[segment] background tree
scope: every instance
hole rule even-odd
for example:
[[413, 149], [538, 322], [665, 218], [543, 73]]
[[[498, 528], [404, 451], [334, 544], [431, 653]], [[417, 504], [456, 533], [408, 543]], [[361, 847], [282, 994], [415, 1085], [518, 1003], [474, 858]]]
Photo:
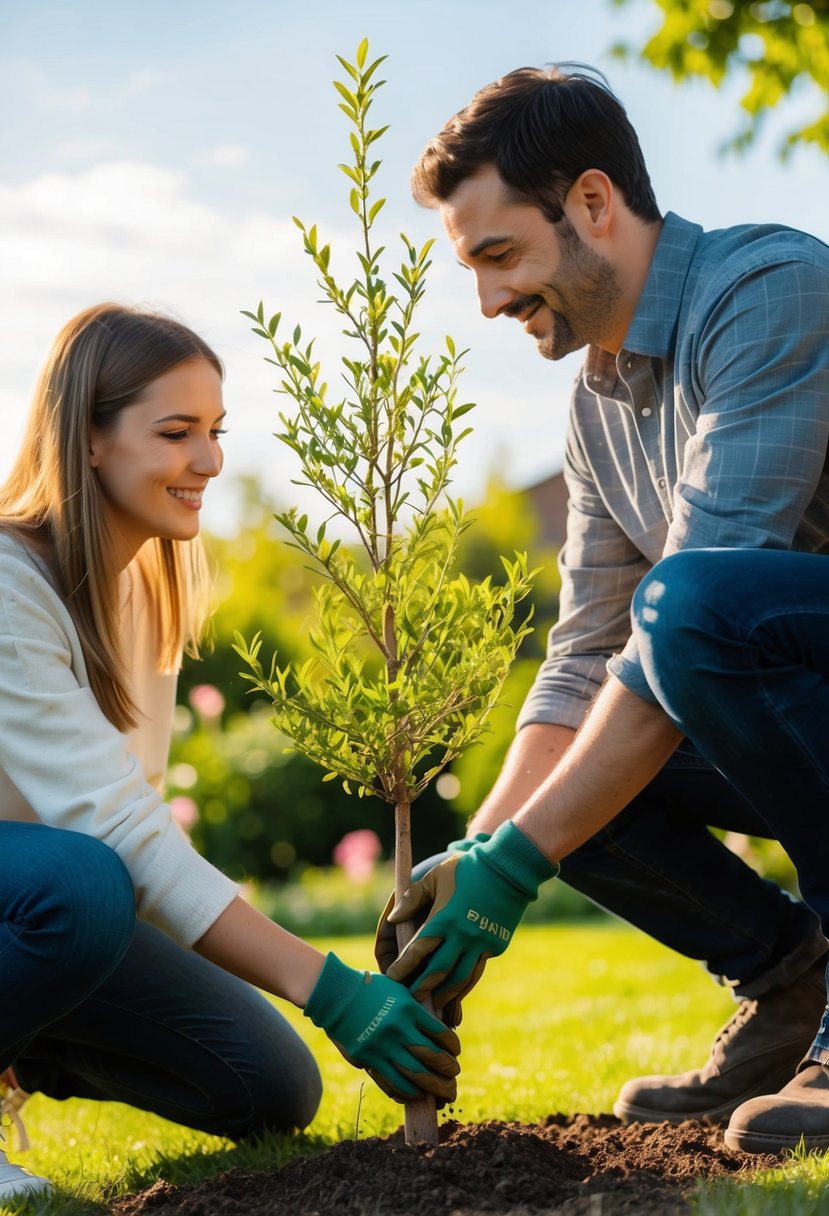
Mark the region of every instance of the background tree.
[[[669, 71], [677, 82], [699, 76], [719, 86], [728, 75], [746, 76], [749, 82], [740, 104], [747, 115], [744, 127], [725, 145], [742, 151], [754, 141], [768, 112], [809, 84], [816, 86], [817, 110], [814, 120], [789, 131], [780, 150], [785, 157], [796, 145], [813, 144], [829, 154], [829, 3], [825, 0], [813, 0], [809, 3], [793, 3], [788, 0], [651, 0], [662, 12], [662, 25], [639, 50], [624, 42], [613, 49], [620, 58], [635, 55], [657, 68]], [[612, 0], [618, 6], [631, 0]]]

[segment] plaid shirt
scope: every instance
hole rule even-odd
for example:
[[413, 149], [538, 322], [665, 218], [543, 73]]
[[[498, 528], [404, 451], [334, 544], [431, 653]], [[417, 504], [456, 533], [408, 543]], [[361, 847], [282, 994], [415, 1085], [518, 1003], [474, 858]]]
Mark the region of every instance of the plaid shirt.
[[686, 547], [774, 548], [829, 552], [829, 248], [811, 235], [776, 226], [742, 226], [709, 233], [669, 212], [623, 349], [615, 357], [592, 346], [575, 387], [566, 448], [565, 477], [569, 495], [567, 538], [559, 559], [562, 581], [559, 622], [550, 631], [547, 656], [519, 715], [518, 727], [539, 721], [577, 727], [608, 670], [644, 699], [652, 700], [630, 633], [630, 601], [639, 580], [661, 557]]

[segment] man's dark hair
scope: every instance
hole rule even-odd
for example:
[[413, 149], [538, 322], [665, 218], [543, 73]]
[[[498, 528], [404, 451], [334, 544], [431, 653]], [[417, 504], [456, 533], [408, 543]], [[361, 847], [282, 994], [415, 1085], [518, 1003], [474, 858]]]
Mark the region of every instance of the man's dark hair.
[[557, 65], [546, 69], [520, 68], [480, 90], [426, 147], [411, 176], [412, 194], [420, 204], [434, 207], [447, 200], [460, 183], [487, 164], [493, 164], [501, 177], [518, 197], [539, 207], [552, 223], [562, 219], [564, 198], [572, 185], [586, 169], [601, 169], [621, 191], [630, 210], [648, 223], [661, 219], [636, 133], [603, 75], [582, 65]]

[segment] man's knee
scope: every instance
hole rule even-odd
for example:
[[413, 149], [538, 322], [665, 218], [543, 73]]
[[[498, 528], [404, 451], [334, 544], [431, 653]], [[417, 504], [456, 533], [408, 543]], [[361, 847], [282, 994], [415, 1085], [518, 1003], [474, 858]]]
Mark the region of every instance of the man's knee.
[[667, 557], [655, 565], [639, 584], [632, 601], [632, 622], [643, 670], [650, 686], [664, 708], [679, 723], [689, 703], [703, 694], [707, 675], [719, 668], [724, 644], [728, 646], [731, 629], [729, 604], [734, 591], [734, 579], [724, 550], [685, 550]]
[[707, 612], [710, 593], [703, 593], [703, 587], [709, 583], [712, 568], [711, 555], [708, 551], [687, 550], [672, 555], [658, 562], [641, 581], [634, 594], [632, 605], [634, 628], [647, 637], [655, 649], [674, 641], [676, 637], [694, 629], [699, 617]]

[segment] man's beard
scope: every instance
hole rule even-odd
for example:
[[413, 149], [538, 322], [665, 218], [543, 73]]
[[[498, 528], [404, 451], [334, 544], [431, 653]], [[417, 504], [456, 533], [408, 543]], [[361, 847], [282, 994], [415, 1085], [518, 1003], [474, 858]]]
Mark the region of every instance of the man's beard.
[[556, 284], [550, 284], [548, 292], [538, 297], [551, 309], [552, 331], [536, 340], [539, 353], [547, 359], [556, 360], [589, 344], [600, 344], [611, 328], [622, 293], [614, 269], [607, 260], [583, 243], [569, 220], [565, 216], [556, 225], [561, 254]]

